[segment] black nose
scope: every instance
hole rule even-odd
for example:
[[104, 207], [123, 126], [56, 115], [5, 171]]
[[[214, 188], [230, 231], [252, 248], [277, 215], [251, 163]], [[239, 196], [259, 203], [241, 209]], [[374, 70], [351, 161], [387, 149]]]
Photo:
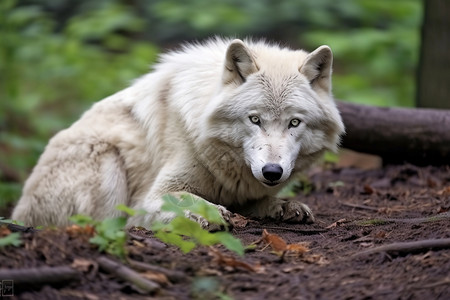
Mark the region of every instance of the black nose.
[[262, 171], [264, 178], [268, 180], [273, 182], [278, 180], [282, 177], [283, 171], [282, 167], [280, 165], [276, 164], [266, 164], [262, 169]]

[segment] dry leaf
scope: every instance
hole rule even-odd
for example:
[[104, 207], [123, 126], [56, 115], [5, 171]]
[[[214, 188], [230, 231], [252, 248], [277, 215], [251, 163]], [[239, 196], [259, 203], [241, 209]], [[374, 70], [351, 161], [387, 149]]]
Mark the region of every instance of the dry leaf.
[[293, 266], [289, 266], [285, 268], [284, 268], [281, 270], [285, 273], [289, 273], [299, 271], [303, 271], [304, 269], [304, 265], [295, 265]]
[[233, 214], [231, 218], [230, 219], [230, 225], [231, 223], [233, 227], [238, 228], [242, 228], [246, 227], [249, 221], [249, 219], [239, 214], [235, 214], [237, 213]]
[[253, 272], [258, 273], [262, 273], [264, 272], [264, 268], [258, 265], [259, 266], [253, 266], [245, 262], [237, 260], [237, 259], [231, 256], [223, 254], [218, 250], [210, 246], [210, 250], [208, 254], [212, 256], [213, 257], [213, 261], [218, 264], [225, 267], [230, 267], [234, 269], [241, 268], [239, 269], [244, 269]]
[[322, 265], [328, 264], [328, 261], [322, 256], [318, 254], [312, 254], [314, 255], [309, 255], [303, 258], [302, 261], [313, 264]]
[[290, 244], [288, 245], [287, 246], [287, 250], [296, 254], [300, 255], [305, 253], [309, 251], [309, 247], [308, 249], [305, 245], [299, 244]]
[[280, 236], [273, 234], [267, 233], [269, 232], [265, 229], [264, 228], [262, 235], [262, 239], [266, 244], [270, 245], [275, 252], [283, 252], [287, 250], [287, 244]]
[[365, 184], [363, 188], [365, 194], [366, 194], [370, 195], [374, 193], [375, 191], [370, 185], [366, 184]]
[[139, 274], [143, 277], [152, 281], [154, 281], [164, 285], [169, 285], [170, 283], [170, 282], [165, 274], [158, 272], [149, 271], [145, 271], [145, 272]]
[[343, 219], [339, 219], [339, 220], [326, 227], [326, 229], [329, 229], [334, 228], [338, 226], [347, 221], [344, 217]]
[[436, 193], [440, 196], [449, 196], [450, 194], [450, 186], [448, 186], [439, 191]]
[[310, 250], [304, 245], [300, 244], [288, 244], [279, 236], [275, 234], [271, 234], [265, 229], [264, 228], [262, 235], [262, 239], [266, 244], [271, 246], [273, 250], [277, 255], [282, 256], [288, 251], [298, 255], [301, 255]]
[[66, 232], [70, 235], [72, 236], [77, 235], [84, 235], [93, 236], [95, 233], [95, 228], [89, 225], [87, 225], [83, 227], [73, 224], [75, 225], [73, 225], [66, 227]]
[[0, 226], [0, 237], [4, 237], [9, 235], [10, 233], [11, 235], [11, 230], [5, 226]]
[[98, 264], [95, 262], [94, 261], [82, 258], [75, 258], [72, 264], [71, 263], [71, 267], [78, 270], [82, 272], [88, 272], [93, 269], [96, 270], [98, 269]]

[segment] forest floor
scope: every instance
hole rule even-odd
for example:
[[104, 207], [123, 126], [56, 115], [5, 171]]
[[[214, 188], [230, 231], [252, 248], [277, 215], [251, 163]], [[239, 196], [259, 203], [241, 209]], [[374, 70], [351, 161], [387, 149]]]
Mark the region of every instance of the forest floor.
[[[89, 234], [66, 229], [50, 230], [22, 234], [23, 244], [18, 247], [8, 246], [0, 249], [0, 276], [8, 276], [8, 272], [24, 270], [23, 278], [37, 276], [22, 283], [20, 279], [0, 278], [3, 283], [3, 296], [13, 294], [20, 299], [259, 299], [450, 299], [450, 167], [418, 167], [410, 165], [399, 165], [369, 171], [347, 168], [335, 169], [309, 173], [313, 191], [300, 199], [315, 211], [316, 223], [311, 225], [280, 223], [242, 219], [236, 216], [233, 235], [241, 239], [246, 246], [255, 242], [256, 248], [240, 257], [219, 246], [214, 248], [200, 247], [185, 255], [175, 247], [165, 245], [154, 238], [151, 233], [141, 229], [132, 229], [127, 246], [130, 262], [126, 263], [101, 253], [88, 242]], [[139, 278], [131, 281], [118, 278], [130, 271]], [[104, 263], [118, 263], [110, 271]], [[262, 238], [263, 229], [269, 234]]]

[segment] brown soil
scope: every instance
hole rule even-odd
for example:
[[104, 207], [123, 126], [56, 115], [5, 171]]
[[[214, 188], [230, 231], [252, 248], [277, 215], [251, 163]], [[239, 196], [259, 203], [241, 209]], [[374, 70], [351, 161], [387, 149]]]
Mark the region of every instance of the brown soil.
[[[84, 231], [79, 232], [62, 229], [23, 234], [24, 244], [20, 247], [0, 248], [0, 274], [16, 269], [48, 266], [52, 267], [71, 266], [70, 270], [75, 269], [75, 279], [63, 279], [63, 274], [54, 283], [32, 284], [14, 280], [14, 295], [20, 299], [140, 299], [148, 298], [167, 299], [427, 299], [450, 299], [450, 249], [448, 244], [434, 247], [427, 245], [414, 248], [408, 245], [405, 249], [382, 250], [371, 253], [365, 251], [382, 246], [407, 242], [450, 238], [450, 167], [431, 167], [419, 168], [408, 164], [369, 171], [345, 168], [309, 174], [314, 188], [309, 195], [300, 197], [315, 211], [316, 223], [312, 225], [299, 225], [259, 221], [236, 224], [233, 233], [247, 245], [261, 239], [263, 229], [282, 238], [288, 244], [301, 244], [310, 250], [304, 254], [293, 245], [293, 251], [276, 254], [267, 241], [274, 243], [273, 238], [262, 241], [243, 257], [237, 257], [221, 247], [211, 249], [203, 247], [183, 255], [177, 248], [165, 245], [153, 238], [149, 232], [133, 229], [128, 244], [129, 258], [159, 268], [152, 271], [143, 271], [142, 267], [130, 266], [104, 254], [99, 254], [96, 248], [88, 243], [89, 234]], [[147, 292], [107, 271], [98, 263], [105, 256], [138, 271], [140, 276], [158, 283], [156, 290]], [[39, 268], [39, 278], [48, 282], [44, 270]], [[229, 261], [224, 255], [234, 256]]]

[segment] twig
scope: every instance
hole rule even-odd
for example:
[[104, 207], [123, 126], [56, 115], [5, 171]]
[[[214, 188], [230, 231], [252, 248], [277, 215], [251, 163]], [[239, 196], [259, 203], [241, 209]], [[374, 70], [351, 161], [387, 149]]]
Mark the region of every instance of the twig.
[[450, 238], [443, 239], [437, 239], [425, 240], [409, 242], [402, 242], [385, 245], [354, 254], [353, 257], [357, 257], [370, 255], [376, 253], [382, 252], [386, 252], [391, 254], [398, 253], [412, 253], [421, 252], [429, 250], [434, 250], [441, 249], [450, 248]]
[[10, 223], [2, 221], [0, 221], [0, 226], [4, 225], [12, 232], [22, 232], [26, 233], [30, 232], [34, 232], [41, 231], [32, 227], [27, 227]]
[[[328, 229], [301, 229], [288, 227], [268, 226], [264, 226], [266, 225], [262, 226], [266, 229], [274, 230], [287, 231], [295, 232], [300, 234], [311, 235], [323, 233], [329, 231]], [[238, 232], [249, 232], [253, 231], [254, 228], [249, 228], [247, 229], [243, 229], [235, 230]], [[255, 229], [262, 233], [262, 230], [258, 228]]]
[[0, 279], [4, 279], [13, 280], [15, 284], [43, 284], [58, 283], [68, 281], [77, 280], [81, 277], [78, 271], [68, 266], [62, 266], [52, 267], [44, 266], [42, 267], [31, 268], [13, 269], [0, 269]]
[[142, 236], [133, 232], [129, 231], [127, 233], [131, 238], [141, 242], [145, 243], [145, 245], [154, 249], [159, 250], [163, 250], [167, 248], [167, 245], [161, 242], [154, 240], [153, 241], [150, 237]]
[[378, 211], [379, 209], [374, 207], [363, 205], [350, 203], [348, 202], [339, 201], [339, 204], [353, 208], [363, 209], [368, 210], [374, 211]]
[[99, 257], [97, 261], [100, 267], [106, 271], [115, 275], [120, 278], [133, 284], [140, 289], [146, 292], [153, 292], [157, 291], [160, 287], [160, 285], [150, 280], [144, 278], [137, 272], [133, 270], [122, 264], [112, 260], [104, 256]]
[[182, 272], [174, 270], [167, 269], [162, 267], [149, 264], [142, 262], [136, 261], [128, 258], [127, 262], [129, 263], [132, 268], [144, 271], [150, 271], [164, 274], [171, 282], [179, 282], [186, 279], [187, 276]]

